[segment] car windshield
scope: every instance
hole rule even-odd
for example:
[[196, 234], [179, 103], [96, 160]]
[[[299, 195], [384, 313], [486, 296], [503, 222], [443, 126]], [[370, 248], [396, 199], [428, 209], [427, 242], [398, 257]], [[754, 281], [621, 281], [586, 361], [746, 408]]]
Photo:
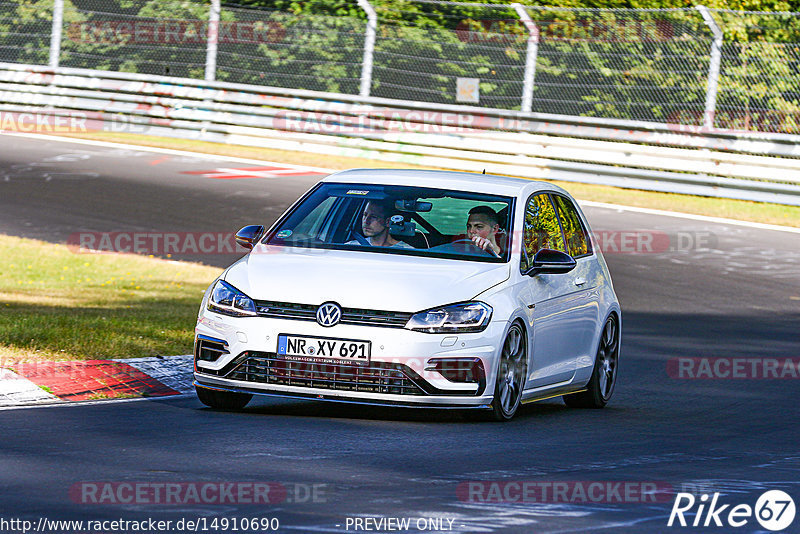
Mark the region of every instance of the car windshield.
[[507, 262], [509, 255], [511, 230], [509, 223], [514, 201], [509, 197], [440, 189], [387, 185], [322, 183], [311, 191], [280, 223], [266, 238], [266, 244], [291, 247], [351, 250], [492, 262]]

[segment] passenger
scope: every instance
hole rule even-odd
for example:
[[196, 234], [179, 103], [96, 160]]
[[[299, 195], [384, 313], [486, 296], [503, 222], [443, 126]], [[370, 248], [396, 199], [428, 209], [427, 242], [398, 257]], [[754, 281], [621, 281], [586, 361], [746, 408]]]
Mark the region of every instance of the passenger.
[[489, 206], [482, 205], [474, 207], [470, 209], [467, 223], [467, 238], [472, 240], [474, 244], [483, 250], [492, 252], [498, 256], [501, 256], [501, 248], [497, 242], [497, 234], [501, 232], [499, 215]]
[[[367, 239], [372, 246], [376, 246], [402, 248], [412, 249], [412, 246], [391, 236], [389, 230], [390, 218], [394, 210], [394, 201], [386, 201], [369, 200], [365, 208], [362, 217], [362, 233]], [[363, 244], [356, 240], [351, 240], [345, 244], [352, 245], [356, 245]]]

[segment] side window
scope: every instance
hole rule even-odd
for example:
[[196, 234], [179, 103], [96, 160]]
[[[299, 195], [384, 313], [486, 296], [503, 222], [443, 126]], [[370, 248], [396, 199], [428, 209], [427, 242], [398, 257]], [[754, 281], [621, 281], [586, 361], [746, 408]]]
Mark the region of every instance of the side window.
[[569, 199], [560, 195], [553, 195], [564, 233], [569, 254], [573, 257], [578, 257], [591, 254], [590, 240], [587, 232], [581, 221], [576, 208]]
[[541, 193], [532, 196], [528, 201], [525, 209], [523, 231], [524, 250], [521, 260], [521, 270], [527, 270], [534, 256], [539, 249], [546, 248], [567, 252], [555, 210], [547, 193]]
[[337, 198], [335, 197], [328, 197], [318, 205], [301, 221], [297, 225], [294, 229], [295, 236], [302, 236], [306, 238], [317, 238], [323, 223]]

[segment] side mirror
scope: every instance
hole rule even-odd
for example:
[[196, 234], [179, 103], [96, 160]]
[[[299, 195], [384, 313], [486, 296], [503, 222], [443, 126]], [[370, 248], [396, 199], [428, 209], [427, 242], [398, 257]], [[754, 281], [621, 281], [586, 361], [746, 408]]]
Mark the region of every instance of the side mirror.
[[235, 241], [241, 246], [248, 249], [252, 249], [257, 241], [262, 237], [265, 231], [265, 227], [261, 225], [248, 225], [238, 231], [235, 236]]
[[535, 255], [531, 267], [524, 274], [531, 276], [538, 274], [559, 274], [566, 273], [574, 269], [576, 265], [576, 261], [572, 257], [565, 253], [560, 251], [549, 249], [541, 249]]

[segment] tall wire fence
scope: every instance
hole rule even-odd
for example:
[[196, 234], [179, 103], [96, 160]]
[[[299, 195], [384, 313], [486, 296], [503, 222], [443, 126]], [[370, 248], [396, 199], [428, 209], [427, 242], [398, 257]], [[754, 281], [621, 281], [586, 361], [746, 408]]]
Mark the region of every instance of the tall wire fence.
[[[462, 3], [404, 3], [399, 8], [388, 5], [377, 7], [378, 27], [375, 49], [373, 92], [374, 96], [440, 103], [465, 103], [503, 109], [518, 109], [521, 101], [524, 78], [526, 37], [518, 26], [519, 19], [514, 10], [503, 6], [466, 5]], [[475, 81], [463, 83], [459, 94], [459, 79]]]
[[651, 121], [697, 124], [703, 117], [712, 36], [697, 10], [655, 10], [537, 9], [527, 8], [538, 27], [541, 36], [536, 73], [534, 111]]
[[150, 6], [139, 9], [113, 9], [115, 3], [109, 2], [98, 9], [74, 7], [65, 9], [59, 66], [194, 78], [203, 78], [206, 63], [207, 33], [209, 6], [200, 3], [186, 4], [179, 10], [172, 9], [169, 17], [165, 17], [161, 11]]
[[171, 2], [104, 0], [64, 0], [60, 38], [52, 48], [53, 13], [41, 7], [54, 3], [25, 0], [0, 0], [0, 61], [142, 73], [369, 96], [441, 104], [464, 104], [488, 108], [643, 121], [767, 132], [800, 133], [800, 14], [709, 10], [711, 22], [697, 9], [610, 9], [562, 8], [420, 0], [371, 0], [375, 15], [373, 24], [362, 0], [344, 14], [325, 12], [304, 13], [223, 5], [217, 23], [209, 33], [210, 1]]
[[355, 17], [324, 15], [299, 15], [273, 10], [223, 7], [216, 78], [223, 81], [352, 94], [358, 94], [365, 37], [365, 21]]

